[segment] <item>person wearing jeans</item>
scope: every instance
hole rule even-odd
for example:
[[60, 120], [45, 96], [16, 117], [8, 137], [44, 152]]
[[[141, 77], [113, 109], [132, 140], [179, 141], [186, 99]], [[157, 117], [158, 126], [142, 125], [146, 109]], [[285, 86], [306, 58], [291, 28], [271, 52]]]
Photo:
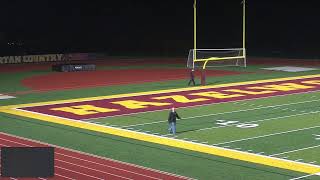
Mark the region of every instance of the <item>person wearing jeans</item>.
[[174, 136], [176, 133], [176, 121], [177, 117], [179, 119], [181, 119], [177, 112], [176, 112], [174, 107], [170, 110], [168, 119], [169, 127], [169, 133], [172, 133]]

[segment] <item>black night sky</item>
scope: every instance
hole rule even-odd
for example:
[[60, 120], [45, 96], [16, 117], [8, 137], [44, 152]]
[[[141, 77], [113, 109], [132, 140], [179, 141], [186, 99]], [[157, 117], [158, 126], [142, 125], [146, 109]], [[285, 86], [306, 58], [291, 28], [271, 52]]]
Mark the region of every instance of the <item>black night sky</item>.
[[[10, 55], [79, 52], [106, 52], [112, 55], [186, 55], [189, 49], [193, 47], [193, 0], [165, 0], [159, 1], [149, 0], [81, 1], [77, 0], [53, 1], [40, 0], [36, 1], [30, 0], [25, 1], [9, 0], [1, 0], [0, 7], [1, 28], [0, 33], [0, 55]], [[286, 54], [320, 56], [320, 20], [319, 2], [310, 0], [303, 1], [293, 0], [247, 0], [247, 47], [249, 55], [259, 54], [266, 55], [281, 53]], [[226, 0], [222, 1], [210, 0], [198, 0], [198, 48], [229, 48], [242, 46], [242, 9], [241, 0]]]

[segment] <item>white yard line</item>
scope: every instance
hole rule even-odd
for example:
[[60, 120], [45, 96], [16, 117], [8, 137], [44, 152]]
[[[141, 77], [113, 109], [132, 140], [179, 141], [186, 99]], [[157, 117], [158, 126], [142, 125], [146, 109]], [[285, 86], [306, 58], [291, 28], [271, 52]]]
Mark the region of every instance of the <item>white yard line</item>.
[[300, 151], [314, 148], [319, 147], [320, 147], [320, 145], [315, 145], [317, 146], [312, 146], [304, 148], [293, 150], [280, 153], [269, 155], [272, 156], [276, 156], [289, 153]]
[[[236, 113], [241, 112], [243, 112], [255, 110], [265, 109], [277, 107], [292, 105], [301, 104], [303, 103], [316, 102], [320, 101], [320, 99], [316, 100], [304, 101], [299, 102], [283, 104], [268, 106], [263, 107], [259, 107], [248, 109], [232, 111], [227, 112], [215, 113], [203, 115], [198, 116], [194, 116], [182, 118], [182, 120], [184, 120], [198, 118], [212, 116], [228, 114]], [[160, 123], [167, 122], [166, 120], [162, 121], [158, 121], [147, 123], [136, 124], [127, 126], [123, 126], [120, 128], [128, 128], [132, 127], [139, 126], [147, 125]]]
[[316, 174], [310, 174], [303, 176], [298, 177], [290, 179], [290, 180], [294, 180], [303, 179], [307, 177], [318, 175], [319, 177], [320, 174], [318, 173], [314, 173]]
[[311, 127], [298, 129], [287, 131], [276, 133], [269, 134], [260, 136], [253, 137], [241, 139], [231, 141], [220, 143], [214, 144], [215, 146], [220, 145], [232, 143], [237, 142], [245, 141], [255, 139], [267, 137], [278, 135], [291, 133], [294, 132], [302, 131], [316, 128], [319, 128], [320, 126], [315, 126]]
[[[320, 113], [320, 111], [313, 111], [315, 112], [302, 113], [291, 115], [277, 117], [266, 119], [257, 120], [253, 121], [249, 121], [241, 122], [242, 123], [249, 123], [262, 122], [272, 120], [281, 119], [285, 118], [294, 117], [298, 116], [311, 114]], [[229, 125], [221, 126], [217, 126], [206, 128], [196, 130], [196, 131], [200, 131], [212, 129], [216, 129], [224, 127], [228, 127], [238, 125], [236, 124], [231, 124]]]

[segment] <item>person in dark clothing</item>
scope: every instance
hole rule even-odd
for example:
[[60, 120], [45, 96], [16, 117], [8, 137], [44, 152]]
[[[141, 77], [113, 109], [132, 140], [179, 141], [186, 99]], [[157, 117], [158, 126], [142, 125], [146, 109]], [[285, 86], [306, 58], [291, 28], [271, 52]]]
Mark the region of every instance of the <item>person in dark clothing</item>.
[[190, 80], [188, 84], [189, 87], [192, 82], [194, 87], [195, 86], [195, 82], [194, 78], [195, 78], [194, 74], [194, 70], [193, 68], [190, 72]]
[[168, 119], [169, 127], [169, 133], [172, 133], [174, 136], [176, 133], [176, 121], [177, 117], [178, 119], [182, 119], [180, 117], [175, 110], [175, 108], [173, 107], [170, 112], [169, 115]]

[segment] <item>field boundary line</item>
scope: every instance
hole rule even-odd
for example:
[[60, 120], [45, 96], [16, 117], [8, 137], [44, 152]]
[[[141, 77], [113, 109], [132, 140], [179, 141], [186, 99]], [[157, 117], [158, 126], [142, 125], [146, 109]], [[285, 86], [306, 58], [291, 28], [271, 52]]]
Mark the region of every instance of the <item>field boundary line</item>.
[[13, 109], [1, 109], [0, 111], [6, 113], [30, 118], [53, 123], [94, 131], [113, 135], [131, 139], [139, 140], [147, 142], [188, 150], [229, 158], [258, 164], [300, 172], [311, 174], [318, 173], [320, 172], [320, 166], [315, 165], [301, 162], [297, 162], [289, 160], [273, 157], [235, 150], [214, 146], [193, 142], [177, 139], [148, 134], [141, 132], [137, 132], [129, 130], [113, 127], [100, 125], [88, 122], [78, 121], [72, 121], [60, 118], [52, 117], [47, 116], [43, 115], [24, 112]]
[[52, 105], [56, 104], [69, 103], [81, 102], [98, 100], [115, 98], [130, 97], [156, 94], [165, 93], [169, 93], [195, 90], [199, 90], [215, 88], [229, 87], [231, 86], [248, 85], [262, 83], [274, 82], [291, 80], [295, 80], [320, 77], [320, 75], [306, 75], [304, 76], [298, 76], [282, 78], [267, 79], [263, 80], [258, 80], [241, 82], [231, 83], [216, 85], [203, 86], [195, 87], [180, 88], [161, 90], [142, 92], [131, 93], [121, 94], [102, 96], [90, 97], [84, 98], [80, 98], [64, 100], [49, 101], [43, 102], [31, 103], [15, 105], [0, 106], [0, 109], [25, 108], [23, 107], [37, 106]]

